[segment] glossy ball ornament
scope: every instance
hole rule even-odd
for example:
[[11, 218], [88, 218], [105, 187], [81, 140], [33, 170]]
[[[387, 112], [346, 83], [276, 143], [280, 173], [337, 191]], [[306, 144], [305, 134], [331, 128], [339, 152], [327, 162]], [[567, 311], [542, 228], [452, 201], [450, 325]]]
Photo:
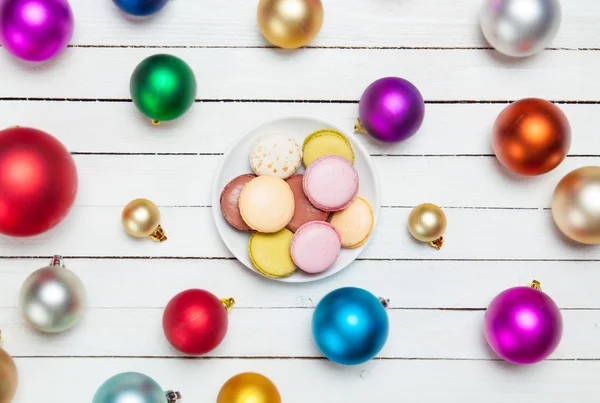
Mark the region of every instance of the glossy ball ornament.
[[2, 0], [0, 4], [0, 42], [12, 55], [27, 61], [39, 62], [50, 59], [66, 48], [71, 38], [73, 31], [73, 15], [67, 0]]
[[498, 51], [506, 55], [514, 57], [523, 57], [532, 55], [541, 51], [549, 45], [555, 37], [561, 23], [561, 10], [559, 0], [485, 0], [480, 16], [480, 23], [482, 31], [487, 41]]
[[514, 102], [505, 108], [498, 117], [494, 126], [492, 144], [494, 152], [501, 164], [514, 173], [531, 176], [544, 174], [554, 169], [565, 159], [571, 144], [571, 131], [569, 123], [563, 112], [556, 105], [541, 99], [529, 98]]
[[38, 235], [56, 226], [68, 213], [75, 199], [77, 188], [77, 173], [73, 159], [65, 147], [53, 137], [39, 130], [28, 128], [14, 127], [0, 131], [0, 234], [19, 237]]
[[160, 223], [160, 212], [157, 206], [152, 201], [141, 198], [134, 200], [127, 204], [123, 210], [121, 219], [123, 227], [128, 234], [134, 237], [139, 238], [149, 237], [158, 242], [163, 242], [167, 240], [166, 234]]
[[517, 287], [509, 289], [496, 296], [487, 309], [485, 316], [485, 336], [489, 345], [495, 353], [505, 360], [517, 364], [532, 364], [544, 360], [555, 350], [561, 340], [563, 325], [560, 311], [552, 299], [541, 291], [540, 283], [534, 280], [529, 287]]
[[[17, 368], [11, 356], [4, 350], [0, 348], [0, 403], [11, 403], [16, 392], [18, 381]], [[0, 347], [2, 344], [2, 336], [0, 331]]]
[[316, 36], [319, 32], [323, 23], [324, 13], [321, 0], [260, 0], [257, 13], [257, 17], [260, 30], [264, 37], [273, 45], [282, 48], [293, 49], [302, 47], [310, 43]]
[[130, 82], [130, 91], [133, 102], [140, 111], [152, 120], [153, 124], [157, 125], [162, 121], [174, 120], [184, 114], [193, 104], [195, 100], [197, 86], [193, 71], [184, 61], [177, 57], [165, 54], [158, 54], [147, 58], [140, 63], [133, 72]]
[[192, 289], [182, 292], [173, 297], [164, 310], [162, 325], [166, 338], [173, 347], [184, 354], [195, 355], [203, 355], [213, 350], [221, 343], [225, 336], [228, 328], [228, 312], [233, 306], [235, 302], [233, 298], [219, 299], [211, 293], [201, 289]]
[[72, 272], [64, 267], [62, 257], [56, 255], [49, 266], [40, 269], [31, 274], [25, 281], [21, 289], [20, 298], [20, 306], [25, 319], [37, 330], [48, 333], [56, 333], [64, 331], [74, 326], [81, 317], [85, 304], [85, 289], [79, 278]]
[[342, 365], [357, 365], [371, 360], [382, 349], [388, 337], [389, 327], [388, 317], [385, 309], [387, 302], [379, 299], [364, 289], [349, 287], [335, 290], [324, 297], [317, 306], [313, 315], [312, 325], [313, 337], [319, 349], [329, 360]]
[[443, 236], [447, 226], [447, 221], [446, 216], [441, 208], [433, 204], [425, 203], [414, 208], [409, 215], [408, 224], [409, 231], [416, 240], [427, 243], [439, 250], [442, 246], [444, 241]]
[[231, 378], [224, 384], [219, 393], [217, 399], [217, 403], [281, 403], [281, 398], [279, 392], [274, 384], [267, 378], [260, 374], [248, 372], [237, 375]]
[[552, 214], [554, 221], [563, 234], [575, 241], [585, 244], [600, 244], [600, 166], [589, 166], [577, 169], [566, 175], [559, 183], [554, 192], [552, 202]]
[[159, 11], [167, 4], [168, 0], [113, 0], [114, 3], [124, 12], [130, 15], [135, 16], [142, 17], [151, 15], [156, 13]]
[[127, 372], [115, 375], [104, 382], [94, 395], [92, 403], [173, 403], [181, 399], [181, 395], [177, 392], [169, 391], [165, 392], [155, 380], [144, 374], [133, 372]]
[[423, 97], [417, 88], [407, 80], [396, 77], [386, 77], [378, 80], [369, 85], [362, 95], [359, 104], [359, 119], [355, 127], [355, 133], [368, 134], [381, 142], [397, 142], [405, 140], [417, 132], [421, 126], [424, 119], [425, 107]]

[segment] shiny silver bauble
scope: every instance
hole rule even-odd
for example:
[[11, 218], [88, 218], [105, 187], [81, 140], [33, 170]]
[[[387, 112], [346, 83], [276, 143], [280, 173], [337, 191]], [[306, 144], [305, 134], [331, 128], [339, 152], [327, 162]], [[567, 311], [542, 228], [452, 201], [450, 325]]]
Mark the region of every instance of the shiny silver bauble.
[[556, 35], [561, 21], [561, 9], [559, 0], [485, 0], [480, 17], [481, 29], [487, 41], [498, 51], [508, 56], [519, 57], [529, 56], [539, 52], [548, 47]]
[[20, 307], [26, 320], [39, 331], [50, 333], [57, 333], [68, 329], [75, 325], [81, 316], [85, 303], [85, 292], [83, 284], [77, 276], [62, 265], [62, 258], [56, 256], [50, 266], [39, 269], [31, 274], [25, 281], [21, 289], [20, 300]]

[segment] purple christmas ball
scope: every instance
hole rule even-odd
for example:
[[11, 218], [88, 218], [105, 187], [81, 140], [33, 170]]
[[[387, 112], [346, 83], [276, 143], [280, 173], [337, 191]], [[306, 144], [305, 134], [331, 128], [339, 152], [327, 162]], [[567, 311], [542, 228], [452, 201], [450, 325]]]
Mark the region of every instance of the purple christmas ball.
[[71, 38], [73, 30], [73, 17], [71, 9], [67, 0], [0, 0], [0, 42], [10, 53], [24, 60], [37, 62], [48, 60], [66, 48]]
[[495, 353], [505, 360], [517, 364], [533, 364], [543, 360], [553, 353], [561, 340], [563, 326], [561, 313], [554, 301], [543, 292], [533, 287], [515, 287], [501, 293], [492, 301], [485, 314], [485, 336], [489, 345]]
[[401, 78], [393, 77], [386, 77], [373, 82], [364, 92], [359, 102], [359, 121], [355, 131], [366, 133], [383, 142], [398, 142], [407, 139], [419, 130], [424, 118], [425, 107], [423, 97], [417, 88], [410, 82]]

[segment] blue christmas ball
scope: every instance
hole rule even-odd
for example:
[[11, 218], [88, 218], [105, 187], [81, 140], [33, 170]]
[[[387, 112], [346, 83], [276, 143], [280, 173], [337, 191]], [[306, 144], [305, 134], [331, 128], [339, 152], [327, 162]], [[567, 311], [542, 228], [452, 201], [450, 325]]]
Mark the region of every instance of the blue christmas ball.
[[113, 0], [114, 3], [124, 12], [131, 15], [138, 16], [147, 16], [155, 13], [161, 10], [166, 4], [168, 0]]
[[169, 403], [165, 393], [158, 383], [151, 378], [141, 373], [129, 372], [116, 375], [107, 380], [98, 390], [94, 396], [92, 403]]
[[383, 303], [376, 297], [364, 289], [348, 287], [338, 289], [325, 296], [319, 303], [314, 311], [312, 326], [314, 339], [319, 349], [330, 360], [341, 365], [357, 365], [368, 361], [378, 354], [383, 347], [387, 339], [389, 331], [389, 320]]

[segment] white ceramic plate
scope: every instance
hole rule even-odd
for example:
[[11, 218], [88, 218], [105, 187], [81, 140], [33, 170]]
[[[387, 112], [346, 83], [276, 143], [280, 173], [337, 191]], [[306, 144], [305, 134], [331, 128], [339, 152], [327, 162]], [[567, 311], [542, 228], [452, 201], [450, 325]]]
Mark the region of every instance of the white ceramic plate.
[[[294, 138], [300, 147], [307, 136], [313, 132], [327, 128], [331, 128], [342, 132], [351, 143], [355, 153], [355, 167], [359, 173], [360, 181], [359, 195], [368, 201], [372, 205], [376, 226], [380, 210], [380, 186], [378, 176], [370, 156], [364, 147], [354, 136], [335, 124], [322, 118], [305, 115], [288, 115], [266, 121], [251, 128], [235, 141], [223, 157], [217, 170], [213, 185], [213, 193], [212, 198], [213, 214], [218, 231], [223, 241], [234, 256], [247, 267], [256, 272], [252, 265], [248, 255], [248, 244], [250, 232], [239, 231], [230, 226], [222, 215], [220, 207], [220, 194], [229, 181], [240, 174], [253, 173], [249, 164], [249, 151], [255, 140], [264, 135], [273, 134], [285, 134]], [[328, 277], [342, 270], [355, 260], [366, 246], [368, 241], [360, 247], [353, 249], [343, 249], [334, 265], [325, 272], [315, 275], [309, 275], [298, 269], [292, 276], [277, 280], [285, 282], [309, 282]], [[303, 165], [296, 173], [302, 173], [304, 169]]]

